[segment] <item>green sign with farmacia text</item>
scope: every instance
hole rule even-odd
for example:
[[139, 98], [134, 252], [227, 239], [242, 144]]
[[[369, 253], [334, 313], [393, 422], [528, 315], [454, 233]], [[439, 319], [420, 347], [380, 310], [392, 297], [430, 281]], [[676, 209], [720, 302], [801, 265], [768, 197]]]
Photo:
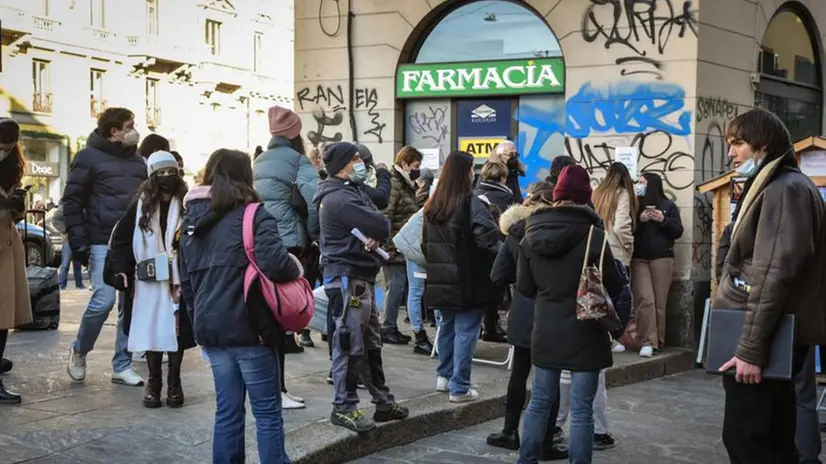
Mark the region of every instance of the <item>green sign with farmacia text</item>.
[[551, 58], [481, 62], [459, 63], [407, 64], [400, 66], [397, 75], [397, 98], [476, 96], [549, 93], [563, 93], [565, 72], [562, 58]]

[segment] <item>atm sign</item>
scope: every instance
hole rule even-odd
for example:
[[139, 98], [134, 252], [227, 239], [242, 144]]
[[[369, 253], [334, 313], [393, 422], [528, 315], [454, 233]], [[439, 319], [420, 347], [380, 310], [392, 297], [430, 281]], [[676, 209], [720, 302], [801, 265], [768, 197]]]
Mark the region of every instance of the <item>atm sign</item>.
[[497, 138], [493, 139], [483, 138], [465, 138], [459, 140], [459, 149], [470, 154], [475, 158], [487, 158], [495, 149], [498, 144], [506, 140], [505, 138]]

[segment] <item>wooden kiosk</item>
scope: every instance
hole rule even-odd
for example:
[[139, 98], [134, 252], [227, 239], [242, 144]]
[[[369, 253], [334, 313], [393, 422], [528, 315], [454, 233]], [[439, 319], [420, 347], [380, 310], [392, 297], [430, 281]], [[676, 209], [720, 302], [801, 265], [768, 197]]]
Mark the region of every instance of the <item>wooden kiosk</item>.
[[[732, 171], [700, 184], [696, 189], [701, 193], [712, 193], [712, 266], [716, 263], [719, 241], [726, 226], [730, 223], [732, 214], [740, 197], [745, 180], [734, 171]], [[815, 136], [803, 139], [794, 144], [794, 149], [801, 171], [811, 177], [826, 201], [826, 137]], [[716, 289], [716, 272], [711, 272], [711, 294], [713, 295]]]

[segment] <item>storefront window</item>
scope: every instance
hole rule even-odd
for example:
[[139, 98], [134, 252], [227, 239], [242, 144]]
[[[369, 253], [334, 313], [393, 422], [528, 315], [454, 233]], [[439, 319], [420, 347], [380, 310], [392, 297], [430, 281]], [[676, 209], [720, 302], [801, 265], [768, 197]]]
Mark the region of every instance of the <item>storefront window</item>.
[[562, 55], [557, 39], [542, 19], [530, 10], [516, 3], [503, 0], [486, 0], [471, 2], [452, 11], [435, 26], [421, 46], [415, 59], [415, 63], [437, 63], [555, 57]]
[[819, 53], [812, 40], [815, 35], [804, 15], [793, 9], [784, 9], [775, 15], [767, 28], [762, 41], [758, 66], [761, 77], [755, 96], [755, 105], [771, 111], [778, 115], [788, 127], [794, 142], [809, 136], [822, 134], [822, 88], [820, 72]]

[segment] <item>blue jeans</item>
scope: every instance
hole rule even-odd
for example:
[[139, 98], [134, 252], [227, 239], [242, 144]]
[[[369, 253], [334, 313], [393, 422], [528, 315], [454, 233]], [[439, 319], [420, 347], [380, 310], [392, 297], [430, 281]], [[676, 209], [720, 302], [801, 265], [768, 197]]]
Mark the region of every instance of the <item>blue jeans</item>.
[[69, 244], [64, 242], [61, 254], [62, 262], [59, 271], [59, 284], [61, 288], [65, 288], [67, 284], [69, 268], [70, 262], [73, 268], [75, 281], [75, 285], [79, 288], [83, 286], [82, 265], [78, 260], [72, 260], [72, 253]]
[[[112, 287], [105, 284], [103, 280], [103, 268], [108, 249], [106, 245], [94, 245], [90, 246], [89, 269], [92, 284], [94, 289], [92, 296], [82, 317], [76, 338], [72, 345], [75, 352], [84, 355], [92, 351], [104, 324], [116, 302], [116, 290]], [[123, 296], [121, 296], [121, 302], [118, 306], [118, 317], [116, 330], [115, 351], [112, 362], [114, 372], [121, 372], [131, 368], [132, 360], [128, 348], [128, 339], [122, 330], [123, 316]]]
[[[531, 398], [525, 415], [522, 438], [519, 454], [518, 464], [532, 464], [537, 463], [539, 453], [544, 441], [548, 419], [559, 385], [561, 369], [547, 369], [534, 366]], [[599, 382], [599, 372], [571, 372], [569, 463], [574, 464], [588, 464], [592, 462], [594, 428], [593, 405]]]
[[440, 310], [440, 321], [438, 339], [439, 364], [437, 368], [438, 375], [449, 379], [449, 390], [451, 395], [459, 395], [467, 393], [471, 386], [470, 378], [472, 361], [479, 336], [482, 322], [485, 313], [485, 309], [469, 309], [460, 311]]
[[424, 329], [422, 324], [423, 314], [423, 306], [422, 306], [425, 287], [425, 279], [421, 277], [417, 277], [416, 274], [422, 275], [427, 271], [424, 267], [410, 260], [406, 260], [406, 265], [408, 289], [407, 304], [407, 310], [411, 325], [415, 333]]
[[383, 270], [385, 282], [385, 295], [383, 321], [381, 326], [381, 330], [398, 331], [397, 323], [400, 306], [404, 303], [407, 284], [405, 265], [397, 263], [383, 265]]
[[248, 347], [206, 347], [205, 349], [213, 372], [216, 396], [216, 408], [213, 443], [213, 464], [228, 464], [244, 462], [245, 452], [245, 401], [248, 392], [252, 411], [256, 423], [259, 458], [262, 464], [287, 464], [291, 462], [286, 453], [282, 413], [279, 364], [275, 353], [265, 346], [252, 346]]

